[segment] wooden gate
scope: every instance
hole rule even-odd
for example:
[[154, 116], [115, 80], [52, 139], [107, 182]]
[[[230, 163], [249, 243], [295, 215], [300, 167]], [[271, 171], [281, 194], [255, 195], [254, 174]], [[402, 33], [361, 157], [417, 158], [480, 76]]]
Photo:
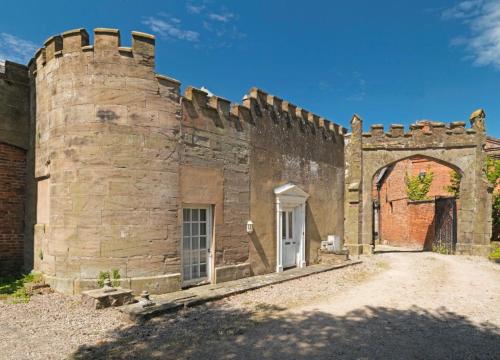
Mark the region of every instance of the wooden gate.
[[433, 251], [448, 254], [454, 254], [457, 240], [457, 220], [456, 199], [453, 197], [438, 197], [435, 201], [435, 235], [433, 243]]

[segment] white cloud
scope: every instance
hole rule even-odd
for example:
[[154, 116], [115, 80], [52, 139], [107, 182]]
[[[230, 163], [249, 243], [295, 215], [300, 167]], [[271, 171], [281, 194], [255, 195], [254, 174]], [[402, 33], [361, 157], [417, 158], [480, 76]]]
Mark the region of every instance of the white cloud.
[[0, 33], [0, 59], [9, 60], [15, 62], [26, 64], [33, 55], [37, 47], [33, 42], [20, 38], [11, 34], [5, 33]]
[[470, 54], [475, 65], [482, 66], [493, 66], [500, 69], [500, 1], [496, 0], [471, 0], [467, 1], [463, 1], [454, 7], [443, 11], [442, 16], [444, 20], [457, 19], [463, 22], [468, 28], [469, 32], [468, 36], [462, 37], [458, 37], [452, 40], [452, 45], [457, 46], [463, 46]]
[[211, 13], [208, 15], [209, 19], [216, 21], [223, 22], [228, 22], [232, 20], [235, 16], [235, 14], [229, 12], [225, 12], [223, 13]]
[[187, 11], [192, 14], [200, 14], [205, 8], [205, 6], [204, 5], [200, 5], [188, 4], [186, 6]]
[[184, 40], [190, 42], [198, 42], [200, 33], [192, 30], [185, 30], [180, 27], [181, 20], [177, 18], [172, 18], [164, 19], [153, 17], [149, 17], [143, 20], [143, 24], [147, 25], [152, 32], [156, 33], [162, 37], [167, 38], [180, 40]]

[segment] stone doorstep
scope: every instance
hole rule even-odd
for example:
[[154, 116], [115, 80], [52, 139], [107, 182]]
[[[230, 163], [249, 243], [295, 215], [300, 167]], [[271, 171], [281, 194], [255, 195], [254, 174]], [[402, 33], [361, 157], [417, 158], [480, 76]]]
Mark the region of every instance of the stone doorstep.
[[140, 304], [136, 303], [117, 307], [118, 310], [128, 315], [131, 320], [138, 321], [143, 321], [164, 314], [176, 312], [184, 308], [192, 307], [249, 291], [312, 275], [363, 263], [361, 260], [350, 260], [340, 264], [324, 264], [312, 265], [302, 269], [294, 269], [285, 271], [281, 273], [274, 273], [249, 277], [215, 285], [205, 285], [192, 288], [171, 293], [152, 297], [155, 305], [143, 308]]

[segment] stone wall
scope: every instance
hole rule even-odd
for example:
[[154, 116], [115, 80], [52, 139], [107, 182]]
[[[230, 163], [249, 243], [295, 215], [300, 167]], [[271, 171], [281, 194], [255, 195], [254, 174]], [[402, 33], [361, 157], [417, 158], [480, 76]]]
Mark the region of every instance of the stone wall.
[[[373, 211], [372, 182], [375, 174], [381, 169], [402, 159], [418, 155], [434, 159], [460, 171], [463, 175], [461, 183], [461, 206], [458, 210], [458, 233], [457, 253], [487, 255], [490, 249], [491, 225], [491, 192], [484, 171], [485, 153], [483, 148], [486, 141], [485, 114], [481, 109], [473, 113], [470, 118], [471, 128], [466, 128], [464, 122], [454, 122], [448, 125], [438, 122], [419, 123], [411, 125], [410, 132], [405, 133], [403, 125], [392, 125], [390, 132], [385, 133], [382, 125], [373, 125], [370, 132], [360, 134], [358, 122], [353, 122], [353, 132], [349, 139], [352, 144], [357, 144], [357, 149], [361, 148], [361, 161], [359, 161], [359, 151], [355, 154], [350, 148], [346, 149], [347, 163], [352, 163], [354, 158], [359, 165], [356, 170], [361, 172], [361, 183], [346, 176], [346, 192], [350, 192], [348, 201], [360, 201], [352, 203], [357, 207], [358, 218], [346, 216], [346, 235], [347, 245], [354, 252], [370, 251], [373, 243]], [[357, 230], [357, 238], [347, 236]], [[358, 230], [361, 223], [361, 231]]]
[[328, 235], [343, 235], [343, 199], [344, 153], [343, 128], [278, 98], [267, 94], [257, 89], [252, 89], [243, 103], [251, 112], [252, 118], [250, 170], [251, 218], [254, 223], [254, 232], [251, 239], [250, 256], [253, 274], [258, 274], [275, 271], [276, 267], [276, 225], [274, 188], [292, 182], [310, 195], [306, 205], [306, 264], [316, 263], [317, 253], [321, 240], [326, 240]]
[[47, 192], [39, 194], [39, 209], [35, 238], [36, 270], [42, 271], [53, 287], [60, 291], [71, 293], [94, 287], [100, 272], [117, 269], [122, 277], [122, 285], [137, 291], [163, 292], [180, 289], [180, 270], [178, 208], [178, 183], [179, 169], [178, 150], [180, 102], [178, 82], [154, 73], [154, 36], [132, 32], [132, 48], [121, 47], [119, 31], [112, 29], [95, 29], [93, 46], [88, 44], [88, 33], [84, 30], [74, 30], [50, 38], [36, 54], [34, 75], [36, 84], [36, 164], [35, 175], [39, 182], [48, 182], [47, 186], [39, 186]]
[[[33, 204], [31, 194], [33, 182], [25, 176], [33, 164], [32, 157], [33, 152], [30, 146], [30, 87], [27, 67], [7, 61], [0, 69], [0, 145], [1, 149], [0, 164], [0, 206], [2, 215], [0, 229], [0, 271], [20, 272], [25, 267], [30, 270], [32, 255], [32, 222]], [[23, 259], [23, 249], [25, 249], [26, 259]]]
[[249, 136], [249, 124], [232, 112], [229, 101], [216, 96], [208, 97], [207, 93], [196, 88], [188, 87], [185, 92], [182, 103], [183, 112], [181, 127], [181, 147], [180, 151], [181, 173], [180, 190], [181, 204], [208, 204], [213, 206], [214, 216], [213, 242], [212, 246], [214, 258], [213, 281], [220, 282], [250, 275], [249, 261], [249, 237], [246, 231], [246, 223], [250, 217]]

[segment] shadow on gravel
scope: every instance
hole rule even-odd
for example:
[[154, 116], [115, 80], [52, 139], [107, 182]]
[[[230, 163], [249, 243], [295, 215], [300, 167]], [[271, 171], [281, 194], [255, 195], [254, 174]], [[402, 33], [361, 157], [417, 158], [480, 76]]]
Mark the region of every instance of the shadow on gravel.
[[220, 305], [194, 309], [179, 314], [156, 318], [142, 324], [134, 324], [130, 328], [119, 330], [111, 334], [108, 342], [98, 345], [80, 347], [72, 359], [302, 359], [307, 360], [340, 358], [352, 359], [500, 359], [500, 328], [490, 324], [476, 325], [464, 317], [443, 309], [432, 313], [422, 308], [414, 307], [407, 311], [369, 307], [351, 312], [338, 317], [322, 312], [309, 312], [298, 314], [283, 313], [280, 308], [263, 306], [252, 311], [228, 309]]

